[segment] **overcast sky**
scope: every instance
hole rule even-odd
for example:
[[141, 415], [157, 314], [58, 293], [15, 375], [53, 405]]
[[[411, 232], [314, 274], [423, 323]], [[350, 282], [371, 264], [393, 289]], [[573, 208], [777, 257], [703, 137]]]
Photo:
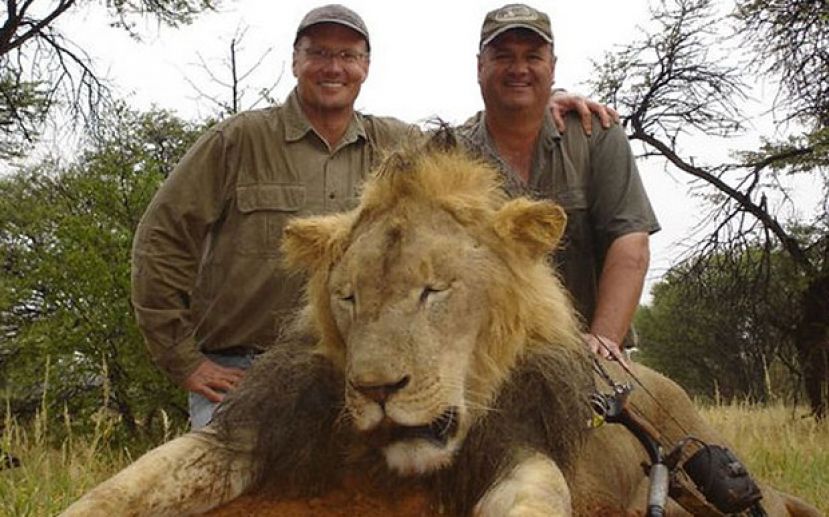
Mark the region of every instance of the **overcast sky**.
[[[291, 47], [299, 20], [308, 10], [324, 3], [293, 0], [225, 0], [219, 12], [203, 15], [192, 25], [177, 29], [160, 28], [152, 24], [138, 25], [143, 42], [132, 41], [122, 30], [108, 28], [108, 19], [99, 7], [90, 6], [63, 20], [61, 26], [68, 36], [88, 50], [134, 107], [144, 109], [151, 105], [171, 109], [187, 119], [214, 114], [214, 105], [197, 99], [197, 94], [186, 78], [198, 84], [201, 89], [221, 98], [222, 92], [199, 67], [199, 54], [218, 74], [227, 73], [221, 62], [227, 55], [229, 43], [237, 28], [247, 27], [241, 58], [243, 66], [250, 66], [270, 48], [258, 71], [248, 80], [251, 89], [244, 101], [253, 102], [256, 88], [272, 84], [282, 74], [273, 96], [283, 100], [295, 83], [290, 70]], [[483, 107], [476, 80], [475, 58], [481, 23], [486, 12], [503, 5], [504, 1], [420, 0], [410, 2], [354, 0], [344, 3], [363, 16], [371, 36], [372, 50], [370, 74], [357, 103], [359, 110], [378, 115], [391, 115], [410, 122], [419, 122], [437, 115], [451, 122], [459, 122]], [[551, 16], [558, 58], [556, 85], [582, 93], [592, 70], [590, 59], [599, 60], [604, 53], [636, 36], [638, 26], [648, 21], [648, 6], [646, 0], [550, 0], [531, 3]], [[652, 238], [652, 260], [649, 284], [673, 263], [697, 218], [698, 209], [688, 194], [684, 176], [668, 173], [657, 162], [640, 164], [640, 170], [663, 229]], [[734, 143], [713, 138], [704, 141], [703, 150], [721, 157]]]

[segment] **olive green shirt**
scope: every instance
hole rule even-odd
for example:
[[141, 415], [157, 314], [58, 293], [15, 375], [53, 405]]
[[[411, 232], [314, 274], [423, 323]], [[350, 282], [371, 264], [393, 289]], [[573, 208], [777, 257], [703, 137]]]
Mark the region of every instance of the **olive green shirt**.
[[279, 246], [283, 227], [291, 217], [344, 211], [355, 206], [360, 184], [380, 159], [382, 150], [390, 148], [411, 129], [399, 120], [355, 113], [342, 140], [331, 150], [303, 114], [295, 90], [283, 105], [236, 115], [211, 128], [194, 144], [156, 194], [137, 228], [132, 255], [132, 300], [138, 324], [155, 363], [179, 384], [203, 361], [203, 353], [236, 350], [261, 350], [274, 343], [286, 316], [298, 307], [303, 281], [282, 272]]
[[460, 141], [474, 152], [497, 166], [504, 175], [504, 187], [511, 196], [528, 195], [533, 198], [554, 200], [564, 208], [568, 217], [564, 239], [553, 260], [579, 312], [589, 324], [596, 306], [598, 283], [607, 249], [616, 238], [632, 232], [656, 233], [660, 228], [643, 187], [626, 135], [619, 125], [604, 130], [594, 115], [592, 136], [585, 135], [579, 118], [574, 115], [568, 116], [566, 132], [562, 134], [558, 132], [549, 113], [545, 113], [544, 122], [536, 144], [528, 183], [518, 176], [499, 156], [486, 127], [485, 112], [480, 112], [460, 128]]

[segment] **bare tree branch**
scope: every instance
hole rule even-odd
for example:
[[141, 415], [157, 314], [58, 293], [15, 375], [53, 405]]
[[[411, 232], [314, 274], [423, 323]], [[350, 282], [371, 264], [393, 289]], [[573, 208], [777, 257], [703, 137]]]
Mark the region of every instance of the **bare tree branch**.
[[[749, 196], [733, 188], [720, 178], [699, 167], [694, 167], [679, 157], [671, 147], [644, 131], [640, 122], [635, 117], [632, 121], [634, 131], [631, 138], [641, 140], [655, 149], [678, 168], [687, 173], [706, 182], [738, 203], [741, 208], [750, 213], [775, 235], [793, 258], [797, 262], [806, 270], [813, 274], [813, 266], [801, 248], [799, 243], [795, 238], [791, 237], [778, 221], [765, 209], [751, 200]], [[722, 226], [716, 229], [721, 230]]]
[[[10, 32], [6, 36], [6, 23], [0, 33], [0, 57], [12, 50], [19, 48], [32, 38], [40, 35], [42, 31], [51, 25], [54, 20], [65, 12], [76, 3], [75, 0], [63, 0], [59, 1], [57, 6], [43, 18], [39, 20], [33, 20], [25, 17], [25, 11], [33, 0], [29, 0], [16, 15], [10, 8], [8, 14], [7, 23], [13, 20], [17, 22], [9, 26]], [[27, 27], [27, 31], [15, 37], [16, 30], [20, 27]]]
[[[30, 144], [39, 136], [48, 114], [58, 108], [66, 110], [72, 123], [82, 120], [87, 130], [94, 131], [98, 112], [110, 99], [106, 78], [96, 70], [89, 54], [66, 38], [54, 23], [82, 3], [78, 0], [58, 0], [42, 4], [40, 13], [34, 8], [35, 0], [5, 0], [6, 18], [0, 28], [0, 158], [25, 155], [26, 144]], [[132, 17], [151, 15], [161, 23], [172, 26], [190, 22], [196, 14], [206, 9], [213, 9], [214, 0], [107, 0], [104, 7], [116, 20], [113, 25], [121, 27], [137, 38], [131, 22]]]
[[[242, 44], [247, 31], [247, 27], [238, 27], [231, 38], [228, 47], [227, 57], [221, 61], [222, 67], [218, 71], [207, 62], [202, 55], [198, 54], [199, 63], [195, 66], [206, 75], [210, 82], [220, 86], [225, 93], [213, 94], [188, 76], [184, 78], [197, 94], [196, 98], [206, 100], [219, 109], [219, 116], [230, 115], [246, 109], [252, 109], [263, 102], [274, 103], [270, 95], [279, 83], [284, 73], [284, 65], [276, 80], [266, 87], [259, 88], [256, 92], [255, 99], [252, 103], [245, 103], [245, 96], [249, 91], [249, 87], [244, 84], [254, 72], [260, 68], [272, 51], [272, 47], [268, 48], [260, 54], [254, 62], [246, 68], [241, 65], [244, 49]], [[229, 80], [222, 79], [223, 76], [229, 76]]]
[[[792, 278], [787, 303], [791, 330], [788, 337], [796, 350], [815, 416], [825, 416], [829, 397], [824, 390], [829, 378], [829, 269], [826, 251], [829, 247], [829, 66], [829, 5], [823, 0], [736, 0], [740, 10], [733, 17], [721, 17], [711, 0], [663, 0], [652, 15], [657, 29], [644, 34], [641, 39], [606, 57], [593, 84], [603, 99], [618, 103], [631, 139], [643, 142], [647, 156], [659, 156], [704, 187], [696, 192], [711, 207], [706, 221], [709, 232], [686, 256], [681, 269], [691, 280], [685, 289], [706, 289], [705, 275], [712, 270], [726, 272], [712, 277], [746, 303], [746, 308], [759, 316], [768, 310], [749, 302], [780, 296], [771, 290], [782, 284], [772, 276], [775, 261], [784, 263]], [[779, 142], [764, 140], [756, 149], [733, 154], [732, 163], [704, 164], [682, 153], [688, 135], [722, 139], [742, 130], [746, 123], [742, 110], [751, 88], [747, 81], [765, 79], [782, 81], [774, 106], [786, 112], [788, 120], [799, 119], [808, 128]], [[792, 201], [780, 177], [797, 173], [824, 174], [825, 210], [813, 225], [781, 220], [781, 202]], [[739, 46], [730, 46], [725, 38], [715, 37], [714, 31], [736, 26]], [[793, 124], [796, 132], [802, 130], [803, 124]]]

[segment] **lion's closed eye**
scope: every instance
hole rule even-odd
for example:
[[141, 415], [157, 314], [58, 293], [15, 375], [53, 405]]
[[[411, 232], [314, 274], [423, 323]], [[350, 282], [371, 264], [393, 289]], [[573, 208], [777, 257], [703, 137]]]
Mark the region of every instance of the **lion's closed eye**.
[[356, 303], [356, 292], [350, 289], [335, 292], [332, 297], [340, 306], [349, 308], [353, 308]]
[[448, 295], [451, 288], [451, 283], [435, 283], [433, 284], [427, 284], [421, 291], [419, 299], [419, 303], [423, 305], [429, 302], [445, 299]]

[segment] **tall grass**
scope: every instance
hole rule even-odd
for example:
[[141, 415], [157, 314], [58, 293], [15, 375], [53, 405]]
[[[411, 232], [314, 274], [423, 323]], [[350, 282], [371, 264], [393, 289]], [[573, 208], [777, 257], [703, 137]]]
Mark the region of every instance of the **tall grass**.
[[[97, 421], [93, 432], [89, 436], [73, 437], [68, 415], [64, 414], [65, 429], [49, 430], [46, 413], [39, 413], [29, 425], [19, 425], [7, 412], [4, 422], [1, 445], [3, 450], [16, 456], [22, 462], [18, 467], [0, 471], [0, 516], [30, 516], [35, 517], [56, 515], [84, 492], [113, 474], [132, 460], [132, 456], [127, 448], [115, 450], [110, 446], [110, 438], [116, 424], [115, 418], [102, 417]], [[58, 442], [50, 436], [50, 430], [65, 437]]]
[[[0, 471], [0, 516], [35, 517], [56, 515], [85, 492], [114, 474], [153, 445], [145, 440], [135, 440], [131, 447], [118, 447], [116, 443], [123, 443], [123, 439], [116, 437], [120, 425], [119, 416], [107, 408], [110, 395], [108, 383], [104, 382], [102, 407], [91, 417], [91, 430], [79, 436], [74, 435], [71, 417], [65, 407], [58, 419], [49, 415], [48, 395], [50, 362], [47, 357], [40, 407], [32, 420], [23, 426], [13, 417], [7, 400], [0, 436], [0, 448], [20, 460], [20, 466]], [[161, 411], [163, 440], [169, 440], [173, 434], [166, 413]], [[107, 379], [105, 363], [103, 379]]]
[[[125, 466], [145, 450], [146, 445], [137, 445], [131, 448], [115, 447], [111, 439], [118, 419], [104, 414], [96, 420], [94, 432], [84, 436], [72, 436], [69, 415], [63, 414], [64, 429], [48, 429], [45, 411], [38, 415], [32, 423], [24, 426], [15, 421], [7, 409], [0, 448], [16, 455], [23, 464], [19, 467], [0, 471], [0, 516], [44, 516], [55, 515], [84, 493]], [[820, 508], [823, 513], [829, 515], [829, 423], [818, 424], [812, 419], [799, 418], [791, 409], [782, 406], [760, 407], [732, 404], [702, 408], [702, 413], [717, 428], [748, 465], [752, 474], [778, 488], [799, 496]], [[62, 436], [57, 443], [52, 434]]]
[[800, 497], [819, 508], [825, 515], [829, 515], [829, 422], [818, 423], [812, 418], [803, 417], [807, 410], [794, 410], [779, 404], [761, 407], [744, 404], [733, 403], [702, 408], [701, 413], [724, 437], [747, 465], [752, 475], [781, 490]]

